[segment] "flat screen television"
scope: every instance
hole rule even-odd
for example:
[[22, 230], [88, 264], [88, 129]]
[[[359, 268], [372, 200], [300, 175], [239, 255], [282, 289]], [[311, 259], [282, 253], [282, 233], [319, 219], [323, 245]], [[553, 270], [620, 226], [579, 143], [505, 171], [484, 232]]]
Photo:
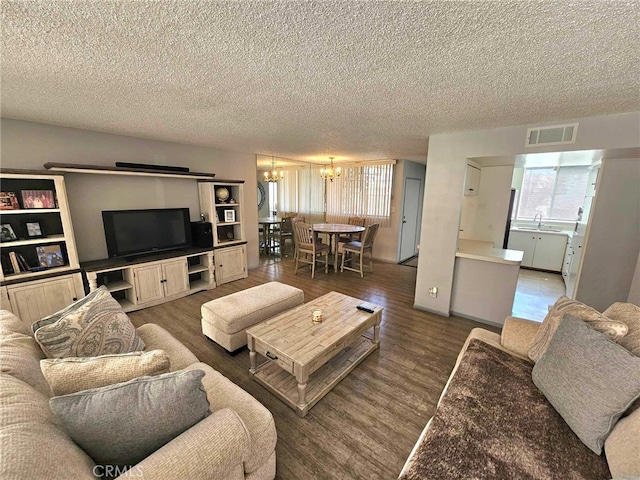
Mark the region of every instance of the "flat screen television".
[[183, 248], [191, 246], [191, 236], [189, 208], [167, 208], [161, 209], [102, 211], [103, 221], [109, 258], [118, 257], [133, 257], [163, 251]]

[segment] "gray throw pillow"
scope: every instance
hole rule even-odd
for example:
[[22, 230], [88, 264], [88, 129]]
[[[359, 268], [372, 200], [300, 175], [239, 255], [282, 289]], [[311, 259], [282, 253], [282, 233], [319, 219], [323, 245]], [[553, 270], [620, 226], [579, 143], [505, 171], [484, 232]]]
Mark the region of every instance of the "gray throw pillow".
[[34, 324], [34, 328], [39, 325], [33, 336], [48, 358], [80, 357], [97, 356], [109, 354], [117, 354], [144, 350], [145, 344], [137, 333], [129, 318], [122, 310], [121, 306], [110, 294], [106, 287], [102, 286], [79, 301], [52, 315]]
[[568, 314], [563, 317], [546, 351], [534, 366], [532, 374], [533, 381], [582, 442], [594, 452], [600, 455], [605, 440], [620, 417], [640, 395], [640, 357], [635, 356], [623, 347], [615, 343], [603, 334], [589, 327], [585, 322]]
[[129, 467], [136, 464], [208, 415], [209, 403], [201, 380], [205, 374], [202, 370], [191, 370], [174, 372], [152, 377], [142, 377], [123, 383], [51, 398], [49, 404], [69, 435], [97, 464]]

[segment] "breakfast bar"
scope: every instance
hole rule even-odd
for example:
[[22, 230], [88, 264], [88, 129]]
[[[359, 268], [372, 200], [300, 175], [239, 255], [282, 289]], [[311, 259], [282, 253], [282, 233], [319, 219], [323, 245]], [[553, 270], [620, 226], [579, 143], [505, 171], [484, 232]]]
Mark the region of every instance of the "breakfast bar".
[[465, 239], [459, 239], [456, 255], [452, 293], [451, 312], [456, 315], [499, 326], [503, 324], [505, 318], [511, 315], [520, 266], [523, 256], [523, 251], [494, 248], [493, 243], [485, 241]]

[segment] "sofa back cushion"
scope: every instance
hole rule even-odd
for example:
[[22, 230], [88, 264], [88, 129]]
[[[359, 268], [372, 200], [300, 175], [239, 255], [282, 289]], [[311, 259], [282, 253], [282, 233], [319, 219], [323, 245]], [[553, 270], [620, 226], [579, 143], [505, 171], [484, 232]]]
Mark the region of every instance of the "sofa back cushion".
[[626, 324], [628, 328], [628, 333], [617, 342], [636, 355], [640, 357], [640, 308], [632, 303], [616, 302], [602, 313], [609, 318]]
[[21, 380], [5, 373], [0, 373], [0, 443], [1, 447], [0, 478], [16, 480], [49, 479], [94, 479], [92, 472], [94, 463], [67, 435], [55, 418], [48, 405], [48, 398]]
[[39, 361], [45, 357], [42, 351], [34, 339], [29, 333], [28, 327], [18, 317], [7, 311], [1, 311], [0, 316], [0, 372], [14, 376], [30, 385], [46, 396], [51, 396], [51, 391], [40, 369]]

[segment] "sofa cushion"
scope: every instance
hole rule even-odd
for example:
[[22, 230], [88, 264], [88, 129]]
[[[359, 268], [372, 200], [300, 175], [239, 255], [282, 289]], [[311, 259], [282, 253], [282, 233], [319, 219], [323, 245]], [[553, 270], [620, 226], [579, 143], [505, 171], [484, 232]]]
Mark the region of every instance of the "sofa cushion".
[[188, 366], [187, 370], [200, 369], [206, 373], [202, 381], [210, 403], [212, 412], [225, 408], [233, 409], [240, 417], [248, 430], [251, 441], [249, 454], [245, 463], [245, 473], [249, 474], [263, 467], [275, 450], [277, 435], [273, 417], [269, 410], [247, 392], [215, 370], [203, 363], [198, 363]]
[[111, 296], [106, 287], [103, 286], [88, 295], [89, 300], [83, 299], [75, 303], [76, 308], [66, 307], [54, 322], [39, 327], [34, 334], [36, 340], [47, 356], [55, 358], [93, 356], [122, 353], [143, 350], [145, 346], [128, 317], [122, 310], [118, 302]]
[[8, 333], [19, 333], [32, 336], [32, 332], [28, 324], [23, 321], [11, 312], [7, 310], [0, 310], [0, 336], [4, 335]]
[[605, 459], [590, 451], [575, 435], [531, 380], [532, 363], [478, 340], [472, 339], [424, 435], [416, 446], [399, 477], [403, 480], [472, 478], [479, 480], [542, 478], [561, 478], [602, 480], [610, 477]]
[[44, 359], [40, 361], [41, 369], [54, 395], [58, 396], [101, 387], [124, 382], [143, 376], [150, 376], [168, 373], [170, 364], [168, 355], [163, 350], [154, 350], [146, 352], [133, 352], [124, 354], [108, 355], [93, 357], [73, 357], [54, 359]]
[[48, 406], [48, 398], [17, 378], [7, 374], [0, 373], [0, 457], [0, 478], [16, 480], [51, 479], [94, 479], [92, 472], [94, 464], [90, 457], [72, 441], [59, 424]]
[[617, 341], [617, 342], [636, 355], [640, 357], [640, 308], [632, 303], [616, 302], [602, 313], [609, 318], [626, 324], [629, 330], [627, 334]]
[[606, 334], [614, 340], [618, 340], [628, 333], [628, 327], [623, 323], [608, 318], [594, 309], [580, 302], [570, 299], [565, 296], [561, 296], [556, 302], [549, 311], [537, 332], [528, 350], [529, 358], [535, 362], [539, 360], [546, 350], [554, 334], [564, 315], [568, 313], [590, 324], [593, 328]]
[[11, 375], [21, 380], [30, 385], [38, 391], [48, 397], [52, 394], [51, 390], [41, 371], [39, 362], [45, 357], [41, 349], [31, 335], [13, 332], [11, 333], [4, 333], [0, 335], [0, 372]]
[[168, 373], [153, 377], [143, 377], [128, 382], [51, 398], [49, 404], [72, 439], [99, 464], [123, 466], [134, 465], [177, 436], [207, 416], [209, 405], [201, 380], [205, 373], [197, 370]]
[[640, 395], [640, 359], [599, 332], [592, 329], [584, 322], [567, 313], [558, 327], [546, 351], [533, 368], [532, 377], [533, 381], [580, 439], [595, 453], [600, 454], [605, 440], [620, 417]]
[[640, 409], [638, 409], [626, 417], [620, 419], [605, 441], [605, 448], [606, 456], [609, 466], [613, 478], [631, 477], [632, 478], [640, 478], [640, 440]]

